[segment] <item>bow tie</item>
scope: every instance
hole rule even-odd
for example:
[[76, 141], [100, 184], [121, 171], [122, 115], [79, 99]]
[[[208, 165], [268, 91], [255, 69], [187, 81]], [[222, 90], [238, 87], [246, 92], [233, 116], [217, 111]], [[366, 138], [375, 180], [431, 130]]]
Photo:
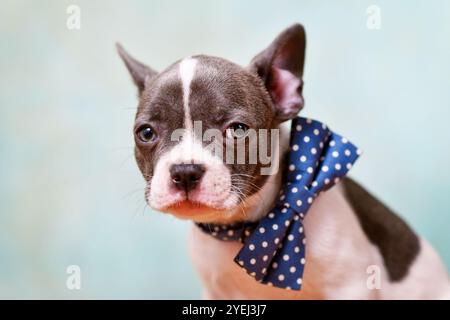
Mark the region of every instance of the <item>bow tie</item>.
[[204, 231], [221, 240], [233, 240], [243, 242], [243, 247], [234, 260], [259, 282], [282, 288], [300, 290], [305, 264], [305, 250], [306, 240], [303, 223], [304, 218], [311, 205], [320, 192], [327, 190], [337, 183], [350, 169], [361, 153], [359, 149], [343, 137], [329, 130], [327, 126], [315, 120], [298, 117], [292, 121], [289, 158], [284, 185], [274, 208], [263, 218], [257, 222], [246, 222], [230, 225], [196, 224]]

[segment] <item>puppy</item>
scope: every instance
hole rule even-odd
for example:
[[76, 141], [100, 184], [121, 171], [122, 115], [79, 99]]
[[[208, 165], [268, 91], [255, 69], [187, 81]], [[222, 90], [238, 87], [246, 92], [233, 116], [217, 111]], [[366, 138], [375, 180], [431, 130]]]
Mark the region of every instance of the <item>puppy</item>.
[[[189, 57], [178, 61], [159, 73], [134, 59], [118, 44], [118, 51], [138, 88], [139, 102], [134, 126], [135, 155], [138, 166], [147, 184], [145, 195], [146, 200], [153, 209], [202, 224], [226, 227], [241, 223], [255, 223], [266, 218], [278, 199], [279, 192], [285, 182], [287, 167], [286, 158], [290, 151], [290, 124], [304, 105], [302, 96], [304, 55], [306, 41], [303, 26], [296, 24], [285, 30], [264, 50], [253, 58], [248, 66], [244, 68], [220, 58], [203, 55]], [[350, 178], [344, 178], [315, 199], [303, 220], [304, 232], [308, 241], [301, 290], [282, 288], [259, 282], [233, 260], [244, 245], [239, 241], [223, 241], [193, 224], [188, 243], [191, 257], [204, 285], [204, 298], [211, 299], [437, 299], [450, 297], [450, 286], [446, 269], [438, 255], [426, 241], [418, 236], [397, 216]], [[266, 143], [257, 146], [258, 152], [268, 155], [269, 162], [259, 157], [254, 161], [232, 161], [219, 152], [213, 152], [211, 147], [234, 147], [243, 141], [241, 150], [246, 159], [255, 149], [246, 133], [251, 130], [266, 132]], [[211, 130], [219, 134], [212, 143], [211, 135], [205, 138]], [[230, 154], [239, 156], [235, 148]]]

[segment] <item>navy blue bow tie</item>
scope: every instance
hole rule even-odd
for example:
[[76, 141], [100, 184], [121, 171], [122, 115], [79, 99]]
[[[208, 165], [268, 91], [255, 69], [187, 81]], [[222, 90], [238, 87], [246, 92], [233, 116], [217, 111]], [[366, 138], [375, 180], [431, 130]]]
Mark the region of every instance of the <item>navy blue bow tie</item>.
[[361, 153], [353, 144], [341, 136], [329, 130], [327, 126], [315, 120], [298, 117], [292, 121], [289, 158], [284, 187], [281, 191], [275, 207], [263, 218], [257, 222], [247, 222], [230, 225], [197, 224], [202, 230], [221, 240], [237, 240], [244, 243], [243, 247], [234, 260], [259, 282], [282, 288], [300, 290], [305, 264], [305, 247], [306, 241], [303, 224], [304, 217], [314, 200], [320, 192], [327, 190], [337, 183], [341, 177], [345, 176]]

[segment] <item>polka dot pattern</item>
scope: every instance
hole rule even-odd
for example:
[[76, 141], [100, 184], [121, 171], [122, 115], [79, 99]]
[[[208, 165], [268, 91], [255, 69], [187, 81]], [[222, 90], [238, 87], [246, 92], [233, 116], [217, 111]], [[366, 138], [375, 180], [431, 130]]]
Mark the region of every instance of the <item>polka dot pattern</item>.
[[303, 220], [314, 200], [319, 193], [327, 190], [340, 181], [348, 172], [361, 153], [352, 143], [345, 138], [329, 130], [327, 126], [315, 120], [298, 117], [292, 121], [291, 140], [291, 146], [286, 174], [287, 178], [283, 189], [280, 193], [276, 207], [271, 210], [266, 217], [258, 222], [247, 222], [231, 225], [197, 224], [202, 230], [221, 240], [228, 241], [235, 240], [245, 244], [234, 260], [259, 282], [281, 288], [297, 290], [301, 289], [304, 268], [307, 263], [305, 256], [306, 240], [303, 224]]

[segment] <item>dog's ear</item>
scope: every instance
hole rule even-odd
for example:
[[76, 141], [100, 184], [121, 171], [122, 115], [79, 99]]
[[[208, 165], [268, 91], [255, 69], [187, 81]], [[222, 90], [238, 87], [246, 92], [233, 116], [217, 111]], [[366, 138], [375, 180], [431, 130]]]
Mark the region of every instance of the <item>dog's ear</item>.
[[152, 78], [157, 75], [157, 72], [142, 63], [138, 61], [128, 54], [122, 46], [117, 42], [116, 47], [118, 52], [125, 64], [130, 73], [135, 84], [138, 88], [139, 96], [145, 88], [146, 81], [147, 82]]
[[295, 24], [285, 30], [264, 50], [253, 58], [248, 69], [257, 74], [263, 81], [271, 97], [276, 109], [276, 116], [279, 121], [284, 121], [295, 117], [302, 108], [304, 104], [304, 100], [302, 94], [303, 81], [302, 80], [304, 64], [306, 40], [305, 32], [303, 26], [299, 24]]

